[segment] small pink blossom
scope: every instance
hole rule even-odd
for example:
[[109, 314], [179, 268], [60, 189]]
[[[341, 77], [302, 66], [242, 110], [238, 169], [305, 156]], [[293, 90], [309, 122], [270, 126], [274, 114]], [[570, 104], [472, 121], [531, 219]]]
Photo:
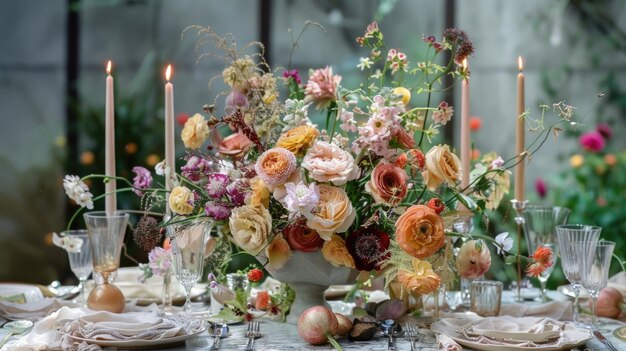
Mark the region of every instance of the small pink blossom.
[[437, 109], [433, 114], [433, 119], [435, 123], [439, 123], [442, 125], [446, 125], [448, 121], [450, 121], [453, 115], [454, 111], [452, 106], [449, 106], [447, 102], [443, 101], [439, 104], [439, 105]]
[[307, 214], [317, 207], [320, 199], [319, 189], [314, 182], [308, 185], [301, 181], [297, 184], [291, 183], [285, 183], [285, 186], [287, 195], [282, 201], [285, 205], [285, 206], [289, 211]]
[[342, 111], [340, 118], [342, 122], [340, 125], [340, 128], [345, 131], [355, 133], [357, 130], [357, 124], [355, 120], [354, 119], [354, 113], [352, 112], [346, 111]]
[[172, 256], [171, 249], [165, 249], [161, 247], [157, 246], [152, 249], [148, 255], [149, 262], [149, 266], [152, 271], [154, 275], [161, 276], [165, 275], [170, 271], [172, 262]]
[[343, 78], [338, 75], [334, 75], [331, 67], [327, 66], [324, 68], [313, 71], [305, 87], [305, 103], [314, 102], [317, 109], [327, 107], [331, 102], [336, 100], [336, 93], [337, 87]]
[[503, 167], [505, 162], [504, 161], [501, 156], [498, 156], [497, 158], [493, 160], [490, 166], [490, 169], [496, 169], [501, 168]]
[[535, 181], [535, 189], [537, 193], [541, 198], [545, 198], [547, 194], [547, 185], [545, 181], [541, 178], [537, 178]]
[[151, 188], [153, 180], [150, 171], [143, 167], [136, 166], [132, 168], [132, 172], [136, 174], [133, 180], [133, 192], [138, 196], [143, 196], [144, 192], [143, 193], [142, 189]]
[[603, 150], [605, 146], [605, 140], [603, 136], [597, 131], [591, 131], [584, 134], [580, 137], [579, 141], [581, 145], [586, 151], [595, 152], [599, 152]]

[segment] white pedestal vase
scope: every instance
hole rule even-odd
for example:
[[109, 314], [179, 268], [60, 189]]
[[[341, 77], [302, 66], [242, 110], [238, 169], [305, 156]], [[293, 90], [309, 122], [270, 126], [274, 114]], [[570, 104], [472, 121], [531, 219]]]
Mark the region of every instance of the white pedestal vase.
[[295, 291], [295, 300], [291, 306], [290, 311], [286, 319], [286, 323], [296, 324], [301, 313], [309, 307], [317, 305], [324, 305], [330, 308], [324, 298], [324, 292], [331, 285], [342, 285], [354, 283], [358, 274], [357, 270], [344, 267], [335, 267], [325, 260], [322, 255], [321, 251], [309, 252], [294, 251], [292, 256], [288, 262], [280, 269], [275, 271], [269, 270], [271, 276], [281, 282], [286, 283]]

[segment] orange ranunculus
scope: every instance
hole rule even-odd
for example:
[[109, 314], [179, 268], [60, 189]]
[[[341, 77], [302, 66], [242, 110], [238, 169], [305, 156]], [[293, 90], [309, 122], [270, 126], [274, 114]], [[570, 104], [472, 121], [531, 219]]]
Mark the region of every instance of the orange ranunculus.
[[441, 248], [445, 243], [444, 223], [440, 216], [436, 214], [434, 210], [424, 205], [415, 205], [410, 207], [400, 216], [396, 222], [396, 240], [404, 251], [408, 253], [412, 256], [420, 259], [428, 257]]
[[441, 279], [434, 271], [431, 264], [427, 261], [416, 259], [412, 259], [412, 271], [401, 269], [398, 272], [397, 278], [406, 289], [411, 293], [415, 295], [418, 294], [428, 294], [434, 292], [440, 287]]
[[270, 188], [278, 185], [284, 184], [287, 179], [296, 169], [296, 159], [293, 153], [283, 148], [278, 147], [267, 150], [259, 156], [255, 165], [255, 169], [258, 175]]
[[457, 257], [456, 263], [459, 274], [461, 277], [469, 279], [475, 279], [483, 275], [490, 268], [491, 260], [491, 256], [486, 244], [483, 241], [469, 240], [461, 247]]
[[[438, 145], [433, 147], [427, 152], [425, 165], [426, 169], [423, 173], [423, 176], [429, 189], [435, 189], [443, 183], [447, 183], [450, 186], [454, 186], [456, 182], [461, 176], [461, 164], [459, 159], [455, 154], [451, 152], [448, 145]], [[462, 170], [468, 172], [471, 170]]]
[[393, 205], [398, 203], [406, 197], [408, 189], [407, 188], [407, 183], [408, 177], [405, 170], [393, 164], [385, 163], [379, 163], [372, 172], [370, 181], [365, 186], [366, 191], [371, 194], [374, 199], [377, 203], [384, 203]]
[[280, 136], [276, 143], [276, 147], [286, 149], [301, 157], [312, 144], [319, 133], [314, 126], [304, 125], [300, 126], [296, 127], [289, 130]]
[[531, 257], [534, 261], [530, 264], [528, 266], [526, 270], [527, 274], [532, 277], [537, 277], [553, 264], [553, 253], [552, 249], [546, 246], [539, 245]]

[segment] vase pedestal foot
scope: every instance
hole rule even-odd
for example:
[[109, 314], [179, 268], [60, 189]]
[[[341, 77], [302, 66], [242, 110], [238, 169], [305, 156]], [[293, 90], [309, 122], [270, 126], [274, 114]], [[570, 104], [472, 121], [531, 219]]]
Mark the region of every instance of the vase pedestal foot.
[[293, 324], [297, 324], [299, 318], [303, 311], [310, 307], [320, 305], [330, 308], [330, 307], [326, 302], [324, 298], [324, 293], [329, 286], [326, 286], [302, 282], [294, 282], [288, 283], [295, 293], [295, 299], [292, 304], [286, 319], [286, 323]]

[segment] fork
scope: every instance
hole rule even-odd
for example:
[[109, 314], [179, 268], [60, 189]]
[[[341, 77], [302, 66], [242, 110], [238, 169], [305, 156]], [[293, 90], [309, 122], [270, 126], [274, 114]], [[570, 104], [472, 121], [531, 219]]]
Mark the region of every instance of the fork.
[[419, 331], [418, 333], [415, 323], [406, 323], [404, 326], [404, 335], [405, 339], [409, 341], [411, 346], [411, 351], [415, 351], [415, 343], [418, 339], [419, 335]]
[[260, 336], [260, 325], [258, 321], [253, 321], [248, 324], [247, 329], [245, 335], [248, 339], [246, 346], [246, 350], [253, 350], [254, 341], [256, 337]]

